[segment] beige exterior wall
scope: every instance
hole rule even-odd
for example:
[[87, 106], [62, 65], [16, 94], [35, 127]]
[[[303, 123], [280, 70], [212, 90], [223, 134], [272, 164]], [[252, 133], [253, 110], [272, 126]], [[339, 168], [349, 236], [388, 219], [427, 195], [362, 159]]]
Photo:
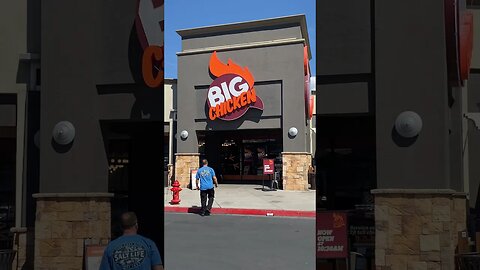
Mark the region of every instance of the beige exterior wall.
[[[174, 159], [174, 150], [173, 146], [174, 140], [174, 133], [173, 126], [174, 118], [173, 120], [174, 115], [171, 113], [174, 109], [174, 92], [176, 88], [177, 82], [176, 80], [166, 79], [164, 85], [164, 122], [169, 124], [169, 134], [168, 132], [169, 139], [169, 147], [168, 151], [169, 155], [169, 165], [173, 167]], [[170, 173], [168, 177], [170, 180]]]
[[17, 1], [2, 1], [0, 5], [0, 32], [2, 36], [0, 40], [0, 50], [1, 54], [0, 71], [0, 93], [16, 93], [25, 91], [25, 84], [17, 84], [17, 75], [19, 71], [19, 55], [22, 54], [27, 53], [27, 0], [19, 0]]
[[171, 121], [170, 112], [173, 110], [174, 98], [173, 92], [176, 85], [176, 81], [168, 80], [169, 79], [165, 80], [164, 89], [164, 120], [165, 122], [169, 122]]
[[472, 9], [468, 11], [471, 11], [473, 14], [474, 25], [473, 27], [474, 31], [473, 52], [471, 67], [471, 68], [476, 69], [480, 69], [480, 9]]
[[26, 86], [25, 82], [26, 76], [29, 76], [25, 70], [25, 65], [20, 63], [20, 55], [27, 53], [27, 0], [19, 0], [17, 1], [2, 1], [0, 5], [0, 31], [1, 35], [0, 42], [0, 94], [8, 93], [17, 94], [17, 119], [16, 170], [16, 196], [15, 227], [22, 227], [22, 189], [24, 150], [24, 133], [25, 113], [26, 91]]

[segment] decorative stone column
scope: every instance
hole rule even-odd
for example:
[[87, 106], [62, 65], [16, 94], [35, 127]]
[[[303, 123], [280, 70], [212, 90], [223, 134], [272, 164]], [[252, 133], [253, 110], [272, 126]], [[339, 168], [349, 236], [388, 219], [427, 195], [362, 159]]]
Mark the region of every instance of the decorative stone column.
[[466, 230], [466, 195], [447, 189], [440, 190], [432, 189], [378, 189], [371, 192], [375, 197], [375, 224], [376, 229], [375, 262], [377, 270], [393, 270], [398, 269], [453, 270], [455, 251], [458, 241], [458, 232]]
[[175, 169], [173, 164], [169, 164], [167, 165], [168, 171], [167, 178], [166, 180], [169, 186], [172, 184], [172, 179], [173, 179], [175, 175], [174, 174], [174, 169]]
[[312, 162], [312, 158], [310, 153], [304, 152], [282, 152], [282, 158], [283, 188], [284, 190], [299, 191], [306, 191], [309, 189], [308, 182], [308, 169]]
[[12, 265], [12, 269], [16, 270], [27, 269], [33, 269], [33, 262], [34, 256], [33, 252], [34, 248], [34, 228], [19, 227], [15, 227], [10, 230], [14, 235], [14, 243], [13, 248], [16, 252], [16, 256]]
[[175, 164], [175, 179], [173, 180], [178, 180], [182, 188], [186, 188], [190, 183], [190, 173], [192, 169], [199, 169], [199, 159], [200, 153], [176, 153], [175, 156], [176, 157]]
[[53, 270], [76, 269], [82, 269], [84, 252], [84, 243], [85, 239], [91, 239], [103, 244], [107, 244], [111, 236], [111, 211], [110, 198], [114, 195], [110, 193], [42, 193], [33, 195], [37, 200], [37, 206], [35, 230], [35, 269], [49, 269]]

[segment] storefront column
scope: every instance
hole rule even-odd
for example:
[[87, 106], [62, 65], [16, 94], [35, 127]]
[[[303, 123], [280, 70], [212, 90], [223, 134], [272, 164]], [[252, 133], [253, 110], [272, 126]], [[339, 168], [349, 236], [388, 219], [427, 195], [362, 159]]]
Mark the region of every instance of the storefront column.
[[458, 232], [466, 230], [466, 195], [462, 193], [457, 193], [453, 190], [445, 189], [377, 189], [372, 191], [375, 197], [375, 263], [378, 270], [407, 269], [430, 269], [453, 270], [455, 251], [458, 241]]
[[283, 188], [284, 190], [299, 191], [306, 191], [309, 189], [308, 182], [308, 169], [312, 162], [312, 158], [310, 153], [304, 152], [282, 152], [282, 156]]
[[16, 252], [15, 258], [12, 267], [13, 270], [29, 269], [33, 269], [33, 262], [34, 256], [33, 258], [34, 242], [34, 228], [19, 227], [21, 228], [11, 228], [10, 232], [14, 234], [14, 239], [13, 248]]
[[107, 244], [111, 236], [111, 208], [110, 199], [113, 194], [109, 193], [42, 193], [33, 195], [37, 200], [37, 209], [35, 227], [35, 259], [34, 261], [35, 269], [49, 269], [53, 270], [74, 269], [82, 269], [83, 265], [84, 247], [84, 239], [90, 239], [98, 243]]
[[175, 179], [173, 180], [178, 180], [182, 188], [186, 188], [190, 183], [190, 176], [191, 170], [199, 168], [199, 153], [176, 153], [175, 172]]

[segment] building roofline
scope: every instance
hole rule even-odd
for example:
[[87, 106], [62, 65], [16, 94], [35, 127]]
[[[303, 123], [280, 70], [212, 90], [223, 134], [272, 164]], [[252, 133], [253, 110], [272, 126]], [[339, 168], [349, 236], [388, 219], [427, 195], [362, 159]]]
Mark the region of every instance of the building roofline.
[[164, 78], [164, 82], [167, 83], [176, 83], [178, 79], [174, 78]]
[[306, 16], [303, 14], [297, 14], [299, 15], [294, 15], [271, 18], [267, 19], [255, 20], [250, 21], [233, 23], [223, 24], [201, 27], [182, 29], [176, 31], [182, 38], [186, 38], [208, 34], [212, 34], [222, 32], [226, 32], [234, 30], [246, 30], [260, 27], [264, 27], [280, 25], [293, 24], [299, 24], [301, 28], [302, 35], [308, 48], [309, 59], [311, 59], [311, 53], [308, 33], [307, 29]]

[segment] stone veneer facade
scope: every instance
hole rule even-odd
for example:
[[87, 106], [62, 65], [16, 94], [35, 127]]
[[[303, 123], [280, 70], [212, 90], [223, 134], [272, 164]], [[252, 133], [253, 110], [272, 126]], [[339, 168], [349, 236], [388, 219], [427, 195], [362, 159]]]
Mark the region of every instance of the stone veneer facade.
[[312, 162], [312, 158], [310, 153], [302, 152], [282, 152], [282, 159], [283, 163], [282, 168], [283, 176], [283, 189], [293, 191], [306, 191], [309, 189], [308, 182], [308, 173], [309, 167]]
[[186, 188], [190, 183], [190, 170], [199, 168], [199, 153], [178, 153], [174, 155], [176, 156], [175, 166], [175, 179], [172, 180], [178, 180], [182, 188]]
[[12, 270], [33, 269], [33, 263], [34, 255], [33, 257], [34, 243], [34, 228], [20, 227], [22, 228], [12, 228], [11, 231], [14, 235], [14, 243], [13, 248], [16, 252], [16, 256], [12, 266]]
[[466, 196], [451, 190], [414, 190], [378, 189], [371, 192], [375, 195], [375, 221], [376, 233], [375, 262], [377, 270], [455, 270], [454, 256], [458, 240], [458, 232], [466, 230]]
[[35, 269], [41, 270], [45, 269], [52, 270], [56, 270], [83, 269], [84, 243], [85, 239], [91, 239], [90, 241], [103, 244], [108, 244], [111, 236], [111, 210], [110, 199], [113, 194], [105, 193], [88, 193], [84, 194], [68, 193], [61, 193], [57, 194], [33, 194], [37, 201], [37, 205], [35, 231], [35, 257], [34, 261]]

